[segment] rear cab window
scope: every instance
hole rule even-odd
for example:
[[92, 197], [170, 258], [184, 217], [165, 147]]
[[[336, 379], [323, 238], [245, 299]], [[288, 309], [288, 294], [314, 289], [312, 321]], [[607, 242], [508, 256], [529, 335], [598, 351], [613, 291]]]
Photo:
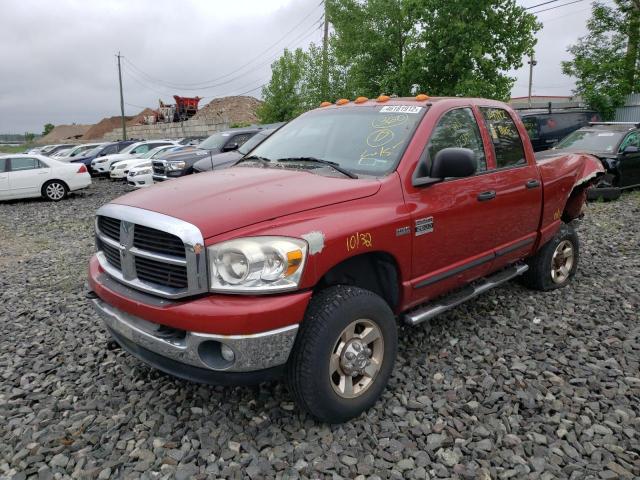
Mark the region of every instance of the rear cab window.
[[8, 168], [8, 159], [4, 158], [0, 158], [0, 173], [2, 173], [7, 172]]
[[502, 108], [492, 107], [480, 107], [480, 111], [482, 115], [490, 137], [495, 155], [497, 169], [522, 166], [527, 164], [522, 141], [516, 125], [508, 112]]

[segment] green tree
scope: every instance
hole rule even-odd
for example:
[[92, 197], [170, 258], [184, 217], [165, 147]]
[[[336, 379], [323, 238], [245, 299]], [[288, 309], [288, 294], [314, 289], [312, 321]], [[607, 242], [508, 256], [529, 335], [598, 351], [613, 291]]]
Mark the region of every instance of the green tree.
[[49, 123], [48, 123], [44, 125], [44, 129], [42, 135], [45, 136], [52, 131], [55, 127], [53, 124]]
[[33, 133], [28, 132], [24, 134], [24, 139], [25, 143], [29, 144], [32, 143], [35, 137], [35, 134]]
[[407, 96], [419, 91], [434, 95], [465, 95], [507, 99], [515, 80], [504, 72], [521, 66], [523, 56], [533, 51], [536, 42], [535, 34], [541, 26], [532, 14], [528, 13], [513, 0], [383, 0], [327, 0], [328, 13], [335, 31], [332, 41], [338, 63], [346, 67], [359, 93], [371, 97], [384, 92]]
[[263, 103], [258, 109], [257, 113], [261, 123], [269, 123], [289, 120], [300, 114], [303, 110], [301, 92], [302, 88], [303, 68], [306, 61], [306, 55], [300, 48], [293, 51], [285, 50], [282, 56], [271, 65], [272, 75], [270, 82], [262, 89]]
[[580, 94], [591, 107], [601, 112], [606, 120], [613, 118], [616, 109], [624, 104], [624, 99], [628, 94], [640, 91], [640, 79], [638, 75], [640, 32], [640, 0], [616, 0], [614, 5], [609, 6], [598, 2], [593, 3], [591, 16], [587, 24], [588, 34], [568, 49], [574, 59], [562, 63], [563, 73], [577, 78], [575, 93]]

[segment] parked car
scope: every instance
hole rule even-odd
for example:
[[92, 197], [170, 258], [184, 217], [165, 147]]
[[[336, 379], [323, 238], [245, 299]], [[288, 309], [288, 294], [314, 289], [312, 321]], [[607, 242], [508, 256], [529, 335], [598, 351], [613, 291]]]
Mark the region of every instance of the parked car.
[[181, 145], [190, 145], [195, 146], [197, 145], [207, 138], [206, 136], [189, 136], [191, 137], [186, 137], [176, 140], [177, 143]]
[[278, 129], [276, 128], [265, 128], [254, 135], [236, 150], [216, 154], [197, 161], [193, 166], [193, 172], [199, 173], [216, 169], [226, 168], [231, 166], [256, 147]]
[[193, 166], [197, 161], [209, 156], [224, 152], [232, 151], [237, 149], [256, 133], [261, 130], [261, 127], [253, 127], [249, 128], [239, 128], [215, 133], [202, 142], [193, 150], [165, 156], [163, 159], [153, 161], [154, 175], [154, 181], [158, 182], [187, 175], [193, 173]]
[[214, 383], [261, 382], [285, 373], [297, 405], [321, 420], [334, 423], [351, 419], [373, 405], [383, 391], [392, 372], [397, 348], [397, 316], [413, 326], [516, 277], [535, 290], [550, 290], [566, 286], [577, 271], [579, 243], [571, 221], [582, 214], [586, 189], [604, 170], [597, 158], [581, 154], [561, 154], [537, 163], [525, 129], [517, 114], [501, 101], [463, 98], [420, 97], [341, 102], [305, 113], [278, 130], [235, 166], [213, 175], [195, 175], [123, 196], [98, 209], [96, 223], [97, 253], [89, 263], [89, 282], [94, 304], [114, 339], [126, 350], [162, 371], [193, 381]]
[[550, 154], [577, 152], [587, 153], [599, 158], [606, 170], [606, 175], [601, 177], [595, 187], [589, 190], [588, 198], [593, 200], [598, 198], [611, 199], [617, 199], [620, 195], [622, 190], [640, 186], [640, 124], [636, 123], [614, 122], [596, 122], [586, 127], [579, 129], [560, 141]]
[[47, 156], [51, 156], [58, 152], [62, 150], [69, 149], [75, 146], [74, 144], [57, 144], [59, 145], [55, 145], [50, 148], [46, 149], [46, 152], [43, 148], [41, 155]]
[[154, 140], [150, 141], [142, 141], [134, 143], [130, 145], [118, 153], [103, 156], [94, 159], [91, 163], [91, 168], [92, 172], [98, 175], [108, 175], [112, 163], [128, 159], [137, 158], [146, 153], [150, 150], [160, 146], [169, 145], [175, 145], [174, 141], [166, 140]]
[[0, 200], [40, 197], [53, 201], [59, 201], [66, 197], [69, 192], [78, 190], [88, 187], [91, 183], [91, 178], [85, 166], [72, 165], [41, 155], [16, 154], [0, 156]]
[[64, 148], [57, 151], [51, 155], [50, 156], [51, 158], [58, 159], [63, 156], [64, 156], [69, 152], [71, 151], [73, 147], [67, 147], [69, 148]]
[[94, 174], [91, 169], [91, 164], [94, 159], [117, 153], [123, 150], [135, 142], [133, 141], [119, 141], [98, 146], [82, 154], [81, 156], [77, 156], [70, 160], [70, 163], [83, 163], [88, 169], [90, 174]]
[[535, 152], [551, 148], [563, 138], [579, 128], [586, 126], [591, 122], [597, 122], [601, 120], [599, 113], [591, 110], [566, 108], [568, 109], [553, 109], [550, 107], [547, 109], [522, 109], [518, 111], [530, 137]]
[[144, 163], [150, 163], [151, 159], [158, 158], [164, 153], [177, 147], [172, 144], [168, 145], [163, 145], [149, 150], [148, 152], [137, 157], [119, 161], [112, 163], [110, 167], [109, 175], [112, 180], [126, 179], [129, 169]]
[[99, 146], [106, 144], [104, 143], [90, 143], [88, 144], [84, 144], [78, 145], [68, 150], [63, 153], [59, 152], [51, 157], [64, 161], [68, 161], [72, 158], [76, 157], [80, 157], [83, 153], [94, 149]]
[[148, 187], [154, 184], [153, 177], [153, 171], [151, 162], [147, 162], [137, 166], [130, 169], [127, 175], [127, 181], [128, 185], [138, 188]]

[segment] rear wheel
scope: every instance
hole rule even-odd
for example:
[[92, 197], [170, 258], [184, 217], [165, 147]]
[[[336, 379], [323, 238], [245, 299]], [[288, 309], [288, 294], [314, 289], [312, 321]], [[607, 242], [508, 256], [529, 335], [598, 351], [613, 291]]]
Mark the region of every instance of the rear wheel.
[[311, 301], [288, 363], [288, 384], [298, 405], [316, 418], [329, 423], [343, 422], [359, 415], [375, 403], [385, 388], [393, 368], [397, 347], [397, 330], [394, 315], [384, 300], [372, 292], [351, 286], [335, 286], [319, 292]]
[[565, 287], [576, 273], [579, 256], [579, 241], [574, 229], [569, 225], [563, 223], [559, 231], [553, 239], [548, 242], [532, 257], [528, 260], [529, 270], [522, 276], [522, 280], [525, 285], [531, 288], [545, 291]]
[[51, 180], [43, 185], [42, 192], [43, 196], [47, 199], [51, 201], [59, 201], [63, 199], [67, 196], [68, 192], [68, 188], [64, 182], [57, 180]]

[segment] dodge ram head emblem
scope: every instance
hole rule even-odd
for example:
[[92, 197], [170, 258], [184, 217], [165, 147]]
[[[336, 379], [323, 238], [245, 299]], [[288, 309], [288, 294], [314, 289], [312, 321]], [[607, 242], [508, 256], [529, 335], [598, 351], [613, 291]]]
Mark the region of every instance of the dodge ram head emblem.
[[203, 245], [196, 243], [193, 247], [193, 252], [197, 255], [199, 255], [201, 252], [202, 254], [203, 246]]

